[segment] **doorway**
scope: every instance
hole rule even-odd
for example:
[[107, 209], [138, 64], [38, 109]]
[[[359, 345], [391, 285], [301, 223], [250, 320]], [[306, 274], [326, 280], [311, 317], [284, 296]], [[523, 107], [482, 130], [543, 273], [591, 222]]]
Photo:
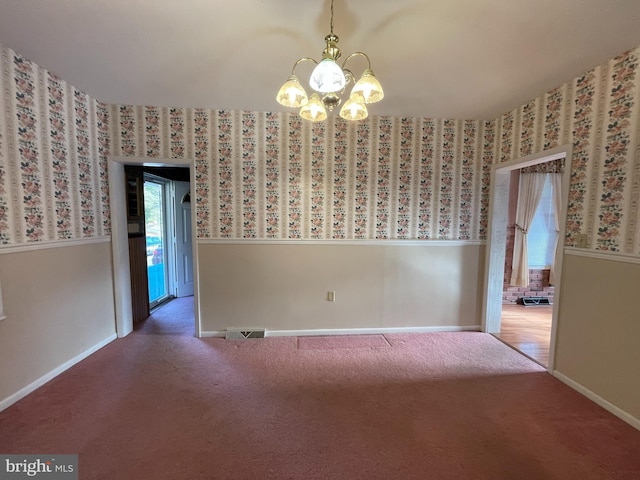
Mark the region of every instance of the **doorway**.
[[[132, 165], [158, 167], [188, 167], [188, 177], [190, 184], [195, 185], [194, 159], [150, 159], [138, 157], [108, 157], [108, 171], [110, 182], [110, 195], [112, 238], [112, 248], [116, 321], [116, 331], [119, 337], [124, 337], [133, 331], [133, 318], [131, 304], [131, 290], [126, 209], [125, 173], [124, 165]], [[193, 314], [195, 330], [195, 336], [199, 337], [201, 330], [198, 291], [198, 252], [195, 231], [196, 224], [195, 217], [195, 209], [190, 207], [182, 214], [189, 215], [190, 221], [189, 235], [186, 240], [191, 242], [192, 259], [190, 263], [186, 277], [190, 278], [193, 297]]]
[[[565, 146], [496, 165], [492, 169], [492, 178], [489, 211], [489, 233], [485, 269], [485, 303], [483, 311], [483, 331], [496, 335], [501, 333], [502, 306], [506, 248], [506, 242], [509, 207], [509, 197], [512, 171], [523, 168], [560, 159], [566, 159], [562, 179], [562, 206], [559, 218], [560, 222], [558, 238], [564, 239], [566, 226], [567, 204], [570, 175], [571, 146]], [[556, 276], [554, 298], [552, 307], [551, 328], [548, 356], [547, 370], [553, 371], [555, 342], [559, 305], [563, 252], [563, 244], [561, 240], [555, 256], [555, 272]]]
[[169, 299], [193, 296], [193, 276], [191, 202], [191, 187], [187, 176], [179, 169], [156, 168], [144, 168], [144, 201], [149, 304], [151, 310]]

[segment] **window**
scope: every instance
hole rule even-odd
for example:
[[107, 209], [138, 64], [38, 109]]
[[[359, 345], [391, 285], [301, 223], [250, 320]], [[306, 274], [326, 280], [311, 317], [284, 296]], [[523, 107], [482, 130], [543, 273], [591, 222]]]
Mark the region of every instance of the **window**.
[[555, 228], [555, 223], [552, 186], [550, 175], [546, 175], [545, 181], [541, 198], [527, 236], [528, 246], [528, 256], [529, 268], [536, 269], [550, 268], [553, 263], [554, 258], [557, 235]]

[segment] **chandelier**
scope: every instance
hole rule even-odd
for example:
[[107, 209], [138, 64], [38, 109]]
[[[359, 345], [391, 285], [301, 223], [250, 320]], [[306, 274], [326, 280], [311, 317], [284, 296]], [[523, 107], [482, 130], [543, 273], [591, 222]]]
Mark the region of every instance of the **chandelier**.
[[[292, 108], [299, 108], [299, 115], [306, 120], [315, 121], [324, 121], [327, 117], [327, 110], [332, 111], [342, 103], [341, 96], [350, 82], [355, 82], [348, 99], [341, 108], [339, 114], [343, 118], [349, 120], [364, 120], [368, 115], [366, 104], [374, 103], [383, 99], [384, 95], [382, 88], [371, 69], [371, 63], [369, 58], [364, 52], [355, 52], [349, 55], [340, 67], [336, 61], [342, 56], [337, 44], [340, 39], [333, 32], [334, 1], [331, 0], [330, 34], [325, 37], [326, 45], [320, 62], [308, 57], [304, 57], [297, 60], [292, 68], [291, 75], [278, 92], [276, 99], [281, 105]], [[314, 91], [309, 98], [294, 72], [297, 66], [304, 61], [310, 61], [316, 64], [309, 81], [309, 85]], [[353, 73], [344, 67], [354, 56], [361, 56], [365, 58], [368, 65], [357, 82]]]

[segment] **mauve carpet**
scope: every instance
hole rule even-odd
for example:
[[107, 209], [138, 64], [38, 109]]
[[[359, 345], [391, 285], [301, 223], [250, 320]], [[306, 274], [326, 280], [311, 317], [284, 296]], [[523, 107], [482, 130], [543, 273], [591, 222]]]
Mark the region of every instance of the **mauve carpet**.
[[475, 479], [581, 479], [640, 479], [640, 433], [552, 377], [534, 363], [485, 333], [397, 334], [327, 338], [279, 337], [251, 340], [198, 339], [184, 333], [184, 329], [154, 325], [161, 317], [160, 313], [128, 337], [116, 340], [0, 414], [0, 453], [78, 453], [81, 479]]

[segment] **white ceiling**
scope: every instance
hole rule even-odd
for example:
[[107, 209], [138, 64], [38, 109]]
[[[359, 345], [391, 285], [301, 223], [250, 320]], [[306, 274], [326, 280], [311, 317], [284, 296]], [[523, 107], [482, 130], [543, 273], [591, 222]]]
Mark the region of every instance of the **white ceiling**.
[[[273, 111], [286, 110], [275, 102], [275, 93], [290, 73], [294, 61], [303, 55], [319, 59], [329, 27], [329, 0], [0, 0], [0, 42], [62, 77], [66, 81], [105, 103]], [[385, 100], [370, 107], [371, 114], [439, 118], [493, 119], [625, 51], [640, 45], [640, 0], [335, 0], [334, 32], [339, 36], [344, 59], [351, 51], [365, 51], [371, 58], [373, 70], [385, 89]], [[313, 65], [304, 62], [296, 71], [302, 79], [308, 76]], [[349, 67], [358, 75], [365, 66], [360, 56]]]

